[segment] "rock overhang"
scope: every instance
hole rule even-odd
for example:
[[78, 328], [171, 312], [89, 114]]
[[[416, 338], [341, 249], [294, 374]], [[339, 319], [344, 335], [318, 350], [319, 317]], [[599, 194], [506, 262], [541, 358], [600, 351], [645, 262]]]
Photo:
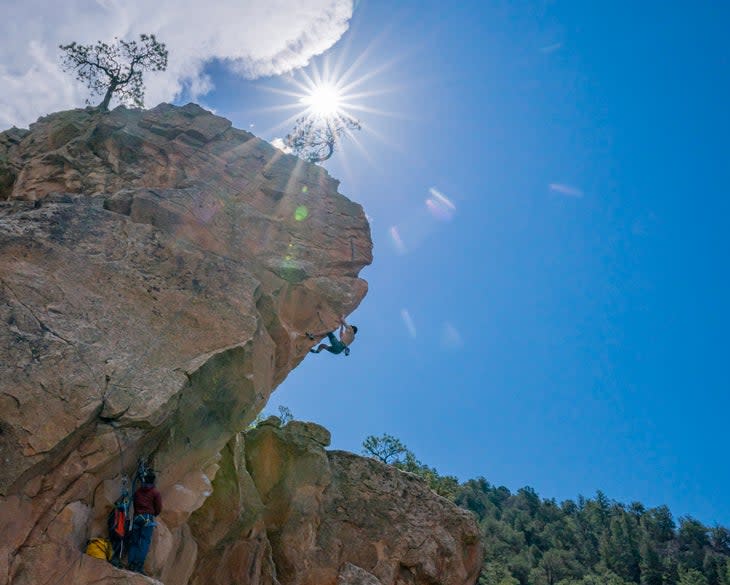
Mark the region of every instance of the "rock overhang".
[[[0, 545], [0, 582], [32, 582], [41, 574], [58, 574], [60, 582], [86, 582], [95, 569], [79, 554], [84, 536], [103, 530], [106, 510], [115, 497], [123, 474], [132, 474], [137, 457], [149, 458], [157, 470], [165, 503], [151, 570], [166, 583], [194, 583], [216, 569], [216, 583], [240, 582], [277, 585], [275, 522], [283, 515], [263, 500], [247, 470], [242, 429], [257, 415], [274, 389], [305, 356], [312, 343], [303, 332], [332, 329], [361, 302], [368, 289], [358, 272], [373, 260], [369, 225], [361, 207], [337, 192], [339, 183], [320, 167], [308, 164], [193, 104], [180, 107], [163, 104], [149, 111], [120, 108], [104, 113], [90, 108], [48, 115], [26, 129], [0, 132], [0, 318], [7, 326], [0, 331], [0, 505], [0, 527], [7, 538]], [[295, 474], [293, 486], [306, 476], [319, 491], [344, 468], [338, 455], [324, 455], [330, 433], [315, 424], [291, 422], [283, 438], [302, 452], [293, 468], [302, 470], [313, 460], [326, 471], [324, 478]], [[344, 583], [363, 575], [360, 565], [345, 564], [316, 574], [336, 575]], [[217, 512], [235, 512], [224, 530], [216, 525]], [[118, 576], [106, 568], [98, 572], [102, 583], [115, 583]], [[224, 498], [237, 493], [237, 504]]]

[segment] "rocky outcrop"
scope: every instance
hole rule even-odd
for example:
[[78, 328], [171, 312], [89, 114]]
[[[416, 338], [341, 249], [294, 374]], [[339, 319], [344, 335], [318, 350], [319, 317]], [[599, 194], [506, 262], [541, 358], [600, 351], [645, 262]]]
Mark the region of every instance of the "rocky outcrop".
[[270, 424], [261, 425], [246, 435], [246, 456], [248, 469], [263, 504], [263, 514], [280, 583], [284, 585], [432, 585], [461, 585], [475, 582], [482, 561], [479, 532], [472, 515], [431, 491], [422, 479], [371, 459], [340, 451], [327, 452], [324, 447], [329, 443], [329, 433], [317, 425], [292, 421], [282, 429]]
[[[104, 113], [89, 109], [52, 114], [26, 129], [0, 132], [0, 322], [0, 535], [0, 584], [143, 583], [152, 581], [81, 554], [88, 538], [106, 534], [106, 514], [141, 457], [156, 469], [165, 504], [145, 570], [166, 585], [193, 583], [284, 585], [291, 583], [469, 583], [473, 573], [458, 549], [471, 550], [463, 514], [434, 499], [420, 484], [355, 457], [323, 451], [329, 435], [319, 427], [300, 423], [244, 436], [240, 433], [260, 411], [273, 391], [314, 345], [303, 332], [331, 330], [362, 301], [368, 286], [357, 275], [372, 260], [369, 227], [361, 207], [337, 193], [338, 184], [323, 169], [286, 154], [193, 104], [182, 107], [163, 105], [149, 111], [119, 109]], [[388, 508], [387, 498], [414, 488], [408, 510]], [[277, 432], [296, 453], [283, 464], [272, 446]], [[429, 538], [419, 543], [404, 536], [426, 521], [432, 515]], [[403, 534], [376, 532], [380, 510]], [[350, 486], [354, 479], [375, 474], [369, 495]], [[362, 543], [350, 550], [355, 525]]]
[[231, 440], [222, 453], [219, 470], [213, 483], [213, 492], [201, 508], [192, 515], [190, 524], [195, 540], [198, 544], [198, 558], [195, 572], [190, 581], [191, 585], [231, 585], [241, 583], [249, 585], [279, 585], [264, 517], [265, 507], [247, 470], [244, 434], [238, 434]]

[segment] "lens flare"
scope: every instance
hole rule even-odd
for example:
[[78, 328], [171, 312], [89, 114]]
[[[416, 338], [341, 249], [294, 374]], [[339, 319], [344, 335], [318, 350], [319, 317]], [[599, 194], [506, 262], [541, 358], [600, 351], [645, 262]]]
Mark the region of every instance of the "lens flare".
[[433, 187], [429, 189], [430, 196], [425, 203], [428, 210], [433, 217], [439, 220], [448, 221], [452, 219], [456, 210], [455, 204], [447, 197], [435, 188]]
[[294, 215], [295, 221], [304, 221], [308, 217], [309, 213], [308, 209], [305, 205], [301, 205], [296, 208]]
[[404, 243], [396, 226], [392, 226], [389, 231], [392, 240], [396, 249], [399, 254], [406, 254], [406, 248]]
[[401, 316], [411, 338], [416, 339], [417, 333], [412, 317], [407, 309], [403, 308], [401, 311]]

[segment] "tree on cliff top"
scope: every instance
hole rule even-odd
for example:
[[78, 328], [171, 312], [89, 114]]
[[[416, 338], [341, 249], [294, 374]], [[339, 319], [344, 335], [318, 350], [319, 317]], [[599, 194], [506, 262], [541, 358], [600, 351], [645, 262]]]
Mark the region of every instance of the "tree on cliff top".
[[360, 130], [361, 126], [359, 121], [349, 116], [341, 114], [324, 116], [306, 115], [296, 120], [294, 128], [290, 134], [286, 136], [284, 143], [297, 155], [311, 163], [316, 163], [326, 161], [333, 155], [336, 146], [344, 133], [350, 134], [355, 130]]
[[442, 496], [453, 500], [459, 485], [458, 478], [451, 476], [442, 476], [434, 469], [420, 462], [416, 457], [399, 439], [388, 434], [384, 434], [379, 437], [372, 435], [368, 436], [362, 443], [363, 453], [384, 463], [392, 465], [399, 469], [416, 475], [424, 479], [432, 490]]
[[368, 436], [362, 443], [363, 453], [384, 463], [389, 464], [393, 461], [398, 459], [402, 455], [408, 452], [406, 446], [398, 439], [388, 434], [384, 434], [379, 437], [372, 435]]
[[141, 34], [139, 42], [116, 39], [112, 45], [99, 41], [94, 45], [80, 45], [75, 42], [58, 47], [63, 51], [62, 62], [64, 71], [75, 71], [78, 80], [84, 82], [94, 95], [105, 95], [98, 107], [102, 112], [107, 110], [112, 97], [115, 93], [122, 102], [127, 102], [139, 107], [143, 107], [144, 89], [142, 74], [144, 70], [163, 71], [167, 68], [168, 52], [164, 43], [158, 42], [153, 34]]

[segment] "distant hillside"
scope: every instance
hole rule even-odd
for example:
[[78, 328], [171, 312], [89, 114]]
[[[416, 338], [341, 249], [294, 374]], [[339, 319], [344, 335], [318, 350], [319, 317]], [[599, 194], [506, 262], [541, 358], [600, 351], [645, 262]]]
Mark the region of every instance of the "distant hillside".
[[476, 513], [485, 538], [485, 565], [479, 582], [497, 585], [623, 585], [627, 583], [646, 585], [730, 585], [730, 530], [724, 527], [708, 527], [690, 517], [682, 517], [676, 524], [667, 506], [648, 509], [638, 502], [627, 505], [612, 501], [599, 491], [594, 499], [579, 498], [558, 504], [553, 500], [542, 499], [530, 488], [523, 488], [513, 495], [506, 487], [495, 487], [482, 478], [459, 485], [454, 498], [456, 503]]
[[529, 486], [513, 494], [504, 486], [496, 487], [482, 477], [459, 483], [455, 477], [441, 475], [434, 469], [422, 463], [396, 438], [386, 435], [363, 443], [366, 452], [382, 460], [384, 451], [370, 448], [374, 445], [396, 448], [386, 455], [396, 467], [423, 477], [433, 490], [477, 515], [484, 542], [485, 557], [479, 585], [730, 585], [730, 530], [721, 526], [708, 527], [690, 517], [682, 517], [676, 522], [667, 506], [648, 508], [637, 502], [627, 505], [609, 500], [600, 490], [592, 500], [580, 496], [576, 501], [568, 500], [559, 504], [555, 500], [543, 499]]

